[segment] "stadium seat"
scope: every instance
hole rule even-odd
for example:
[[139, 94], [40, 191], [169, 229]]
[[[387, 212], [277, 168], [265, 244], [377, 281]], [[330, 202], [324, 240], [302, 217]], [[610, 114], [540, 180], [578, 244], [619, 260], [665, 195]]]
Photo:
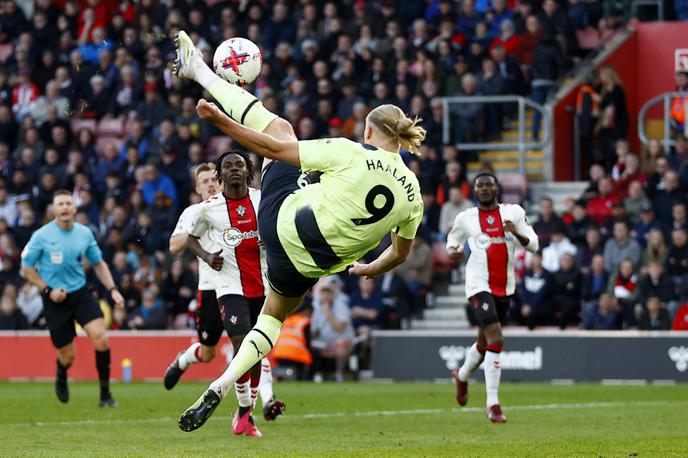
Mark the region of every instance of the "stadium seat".
[[124, 124], [122, 119], [118, 118], [103, 118], [98, 125], [97, 132], [97, 136], [114, 137], [119, 137], [124, 135]]
[[527, 179], [525, 175], [518, 173], [501, 174], [499, 179], [502, 190], [502, 202], [513, 204], [521, 204], [527, 196]]
[[432, 246], [433, 271], [451, 271], [454, 267], [454, 263], [450, 260], [446, 250], [446, 246], [445, 242], [434, 242]]
[[12, 54], [13, 52], [13, 48], [11, 44], [4, 44], [0, 45], [0, 63], [4, 63]]
[[589, 50], [596, 49], [599, 45], [601, 41], [600, 35], [597, 29], [593, 28], [586, 28], [588, 29], [577, 30], [576, 33], [578, 43], [580, 48], [585, 50]]
[[90, 129], [95, 134], [97, 126], [97, 121], [94, 119], [88, 119], [74, 118], [70, 120], [71, 129], [74, 133], [78, 132], [82, 128], [86, 128]]

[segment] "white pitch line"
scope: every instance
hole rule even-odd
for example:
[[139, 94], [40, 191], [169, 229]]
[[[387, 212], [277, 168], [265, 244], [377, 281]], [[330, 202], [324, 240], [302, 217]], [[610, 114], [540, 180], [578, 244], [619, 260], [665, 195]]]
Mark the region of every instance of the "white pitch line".
[[[328, 419], [331, 418], [391, 416], [402, 415], [419, 415], [453, 413], [469, 413], [482, 412], [486, 409], [480, 407], [468, 407], [464, 408], [389, 410], [376, 411], [315, 413], [296, 415], [285, 414], [279, 421], [293, 420]], [[562, 403], [506, 406], [506, 411], [529, 411], [565, 409], [569, 410], [612, 407], [662, 405], [665, 404], [688, 403], [688, 401], [638, 401], [634, 402], [601, 402], [579, 403]], [[5, 423], [1, 425], [26, 427], [39, 426], [39, 427], [60, 426], [124, 424], [177, 422], [178, 418], [166, 417], [158, 418], [132, 419], [82, 420], [46, 422]], [[210, 419], [218, 421], [227, 421], [225, 417], [218, 416]]]

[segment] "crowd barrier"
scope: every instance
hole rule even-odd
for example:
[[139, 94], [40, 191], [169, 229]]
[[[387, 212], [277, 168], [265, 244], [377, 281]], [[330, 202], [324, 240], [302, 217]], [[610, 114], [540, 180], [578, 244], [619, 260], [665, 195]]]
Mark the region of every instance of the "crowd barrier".
[[[502, 379], [510, 381], [556, 381], [565, 382], [594, 381], [647, 382], [651, 383], [676, 382], [688, 382], [688, 332], [598, 331], [532, 331], [507, 329], [504, 333], [504, 350], [501, 355]], [[466, 353], [477, 337], [475, 331], [444, 332], [440, 331], [378, 331], [373, 334], [373, 370], [376, 378], [399, 380], [423, 380], [448, 379], [452, 370], [458, 368], [463, 363]], [[483, 378], [480, 372], [476, 377]]]
[[[111, 351], [111, 375], [114, 380], [122, 380], [124, 372], [131, 370], [131, 380], [161, 380], [166, 369], [178, 353], [197, 340], [195, 331], [116, 331], [108, 333]], [[0, 367], [0, 380], [31, 380], [54, 379], [56, 352], [52, 346], [48, 332], [44, 331], [1, 331], [0, 341], [4, 362]], [[193, 364], [184, 375], [184, 380], [212, 380], [224, 371], [233, 354], [233, 346], [225, 335], [219, 342], [216, 358], [208, 364]], [[79, 335], [75, 340], [77, 348], [76, 361], [69, 371], [70, 380], [97, 380], [94, 351], [92, 343], [86, 335]]]

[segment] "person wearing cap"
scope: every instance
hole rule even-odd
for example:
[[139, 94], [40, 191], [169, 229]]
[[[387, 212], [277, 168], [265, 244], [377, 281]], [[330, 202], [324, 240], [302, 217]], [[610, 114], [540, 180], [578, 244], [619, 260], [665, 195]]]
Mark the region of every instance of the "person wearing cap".
[[639, 207], [638, 218], [632, 226], [632, 235], [639, 244], [643, 247], [647, 245], [647, 238], [650, 231], [657, 229], [664, 232], [664, 227], [661, 221], [656, 218], [653, 204], [648, 198], [642, 201]]

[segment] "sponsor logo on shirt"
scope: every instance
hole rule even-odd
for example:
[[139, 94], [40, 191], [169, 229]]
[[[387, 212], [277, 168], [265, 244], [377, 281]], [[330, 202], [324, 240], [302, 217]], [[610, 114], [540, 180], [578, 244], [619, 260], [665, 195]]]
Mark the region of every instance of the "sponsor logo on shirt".
[[63, 262], [64, 257], [62, 252], [51, 252], [50, 255], [51, 263], [54, 264], [62, 264]]
[[239, 245], [244, 239], [258, 238], [258, 231], [252, 231], [242, 232], [237, 229], [233, 227], [231, 227], [224, 230], [222, 234], [223, 239], [224, 243], [231, 247], [235, 247]]
[[499, 236], [493, 237], [489, 235], [484, 233], [479, 233], [475, 238], [475, 244], [477, 248], [484, 250], [488, 249], [492, 244], [504, 244], [508, 242], [513, 240], [513, 238], [510, 234], [503, 237]]

